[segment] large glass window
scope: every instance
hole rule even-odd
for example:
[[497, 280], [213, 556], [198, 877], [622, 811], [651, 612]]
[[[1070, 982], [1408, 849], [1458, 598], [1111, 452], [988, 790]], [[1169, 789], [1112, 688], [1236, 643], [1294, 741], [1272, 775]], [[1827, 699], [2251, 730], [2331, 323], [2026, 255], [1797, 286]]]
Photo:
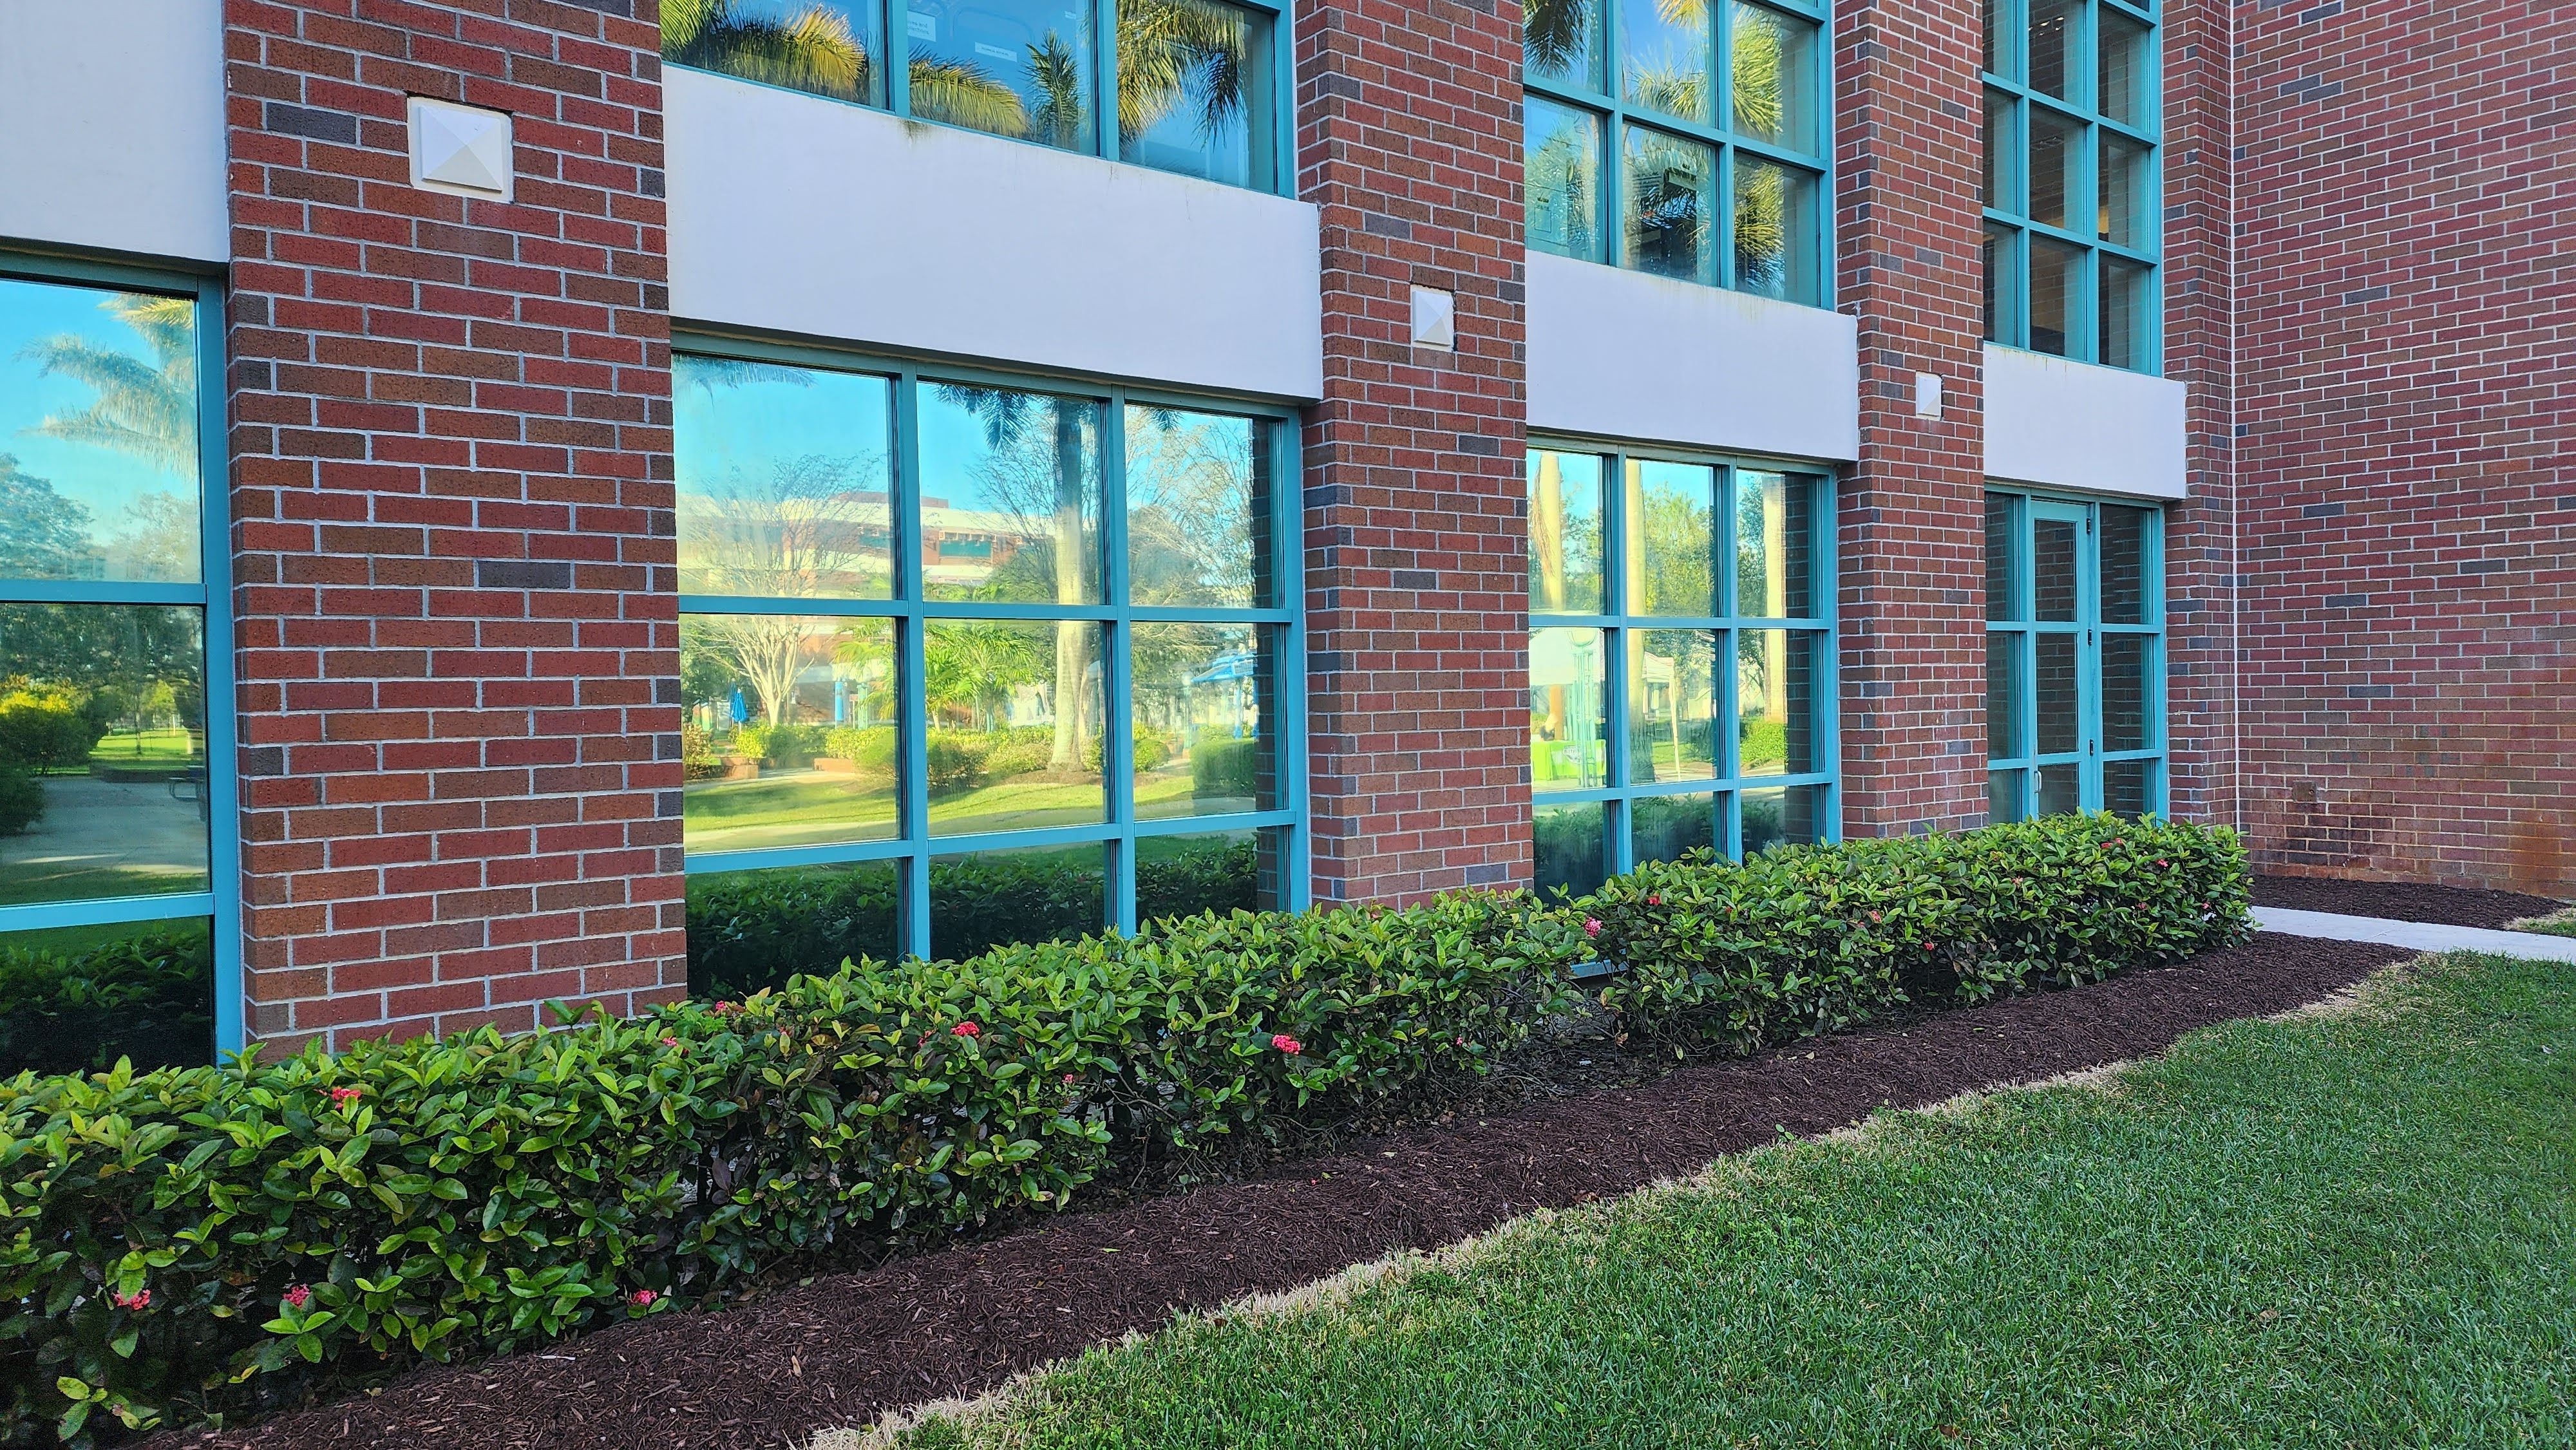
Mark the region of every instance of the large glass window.
[[1989, 341], [2151, 373], [2160, 367], [2155, 269], [2160, 249], [2154, 0], [1985, 0], [1985, 328]]
[[1072, 151], [1099, 155], [1244, 187], [1275, 190], [1279, 180], [1274, 6], [1225, 0], [666, 0], [661, 11], [664, 56], [680, 64]]
[[1179, 399], [808, 359], [783, 361], [681, 354], [673, 378], [682, 590], [683, 800], [693, 987], [727, 993], [862, 954], [957, 954], [1183, 913], [1299, 903], [1295, 658], [1292, 561], [1270, 544], [1292, 525], [1294, 428], [1282, 415]]
[[1828, 840], [1834, 831], [1832, 504], [1830, 481], [1821, 475], [1683, 456], [1540, 446], [1527, 455], [1531, 553], [1530, 723], [1538, 885], [1588, 891], [1607, 874], [1702, 847], [1737, 856], [1779, 843]]
[[218, 992], [219, 964], [229, 970], [231, 869], [230, 695], [220, 528], [208, 523], [206, 380], [220, 374], [201, 326], [208, 289], [180, 279], [46, 268], [0, 259], [0, 1073], [100, 1069], [129, 1056], [139, 1068], [208, 1062], [239, 1034], [236, 1014]]
[[1790, 0], [1775, 6], [1744, 0], [1541, 0], [1525, 8], [1525, 179], [1529, 245], [1542, 251], [1810, 304], [1826, 303], [1823, 263], [1826, 103], [1821, 6]]
[[2165, 761], [2161, 513], [2151, 508], [1996, 491], [1987, 494], [1987, 728], [1990, 810], [1997, 822], [2095, 808], [2141, 817], [2165, 810]]

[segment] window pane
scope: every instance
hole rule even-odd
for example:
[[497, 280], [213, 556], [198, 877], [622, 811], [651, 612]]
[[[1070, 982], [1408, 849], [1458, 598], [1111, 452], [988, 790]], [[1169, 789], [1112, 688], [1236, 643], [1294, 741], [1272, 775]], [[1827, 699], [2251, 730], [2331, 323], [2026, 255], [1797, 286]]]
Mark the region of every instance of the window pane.
[[1625, 266], [1641, 271], [1684, 280], [1714, 281], [1714, 257], [1710, 244], [1716, 211], [1717, 160], [1715, 147], [1633, 124], [1624, 129], [1627, 212]]
[[1827, 838], [1824, 816], [1825, 788], [1820, 786], [1794, 786], [1749, 790], [1739, 793], [1742, 852], [1747, 857], [1774, 846], [1815, 844]]
[[2029, 257], [2029, 346], [2033, 351], [2068, 356], [2083, 253], [2077, 248], [2034, 236], [2027, 238]]
[[2016, 511], [2013, 498], [2002, 494], [1988, 494], [1985, 503], [1985, 567], [1986, 617], [1990, 620], [2010, 620], [2019, 617], [2015, 612], [2018, 603], [2012, 587], [2016, 548], [2014, 523]]
[[689, 994], [700, 999], [730, 1000], [782, 984], [793, 975], [829, 975], [846, 960], [869, 958], [888, 963], [903, 955], [897, 929], [902, 894], [900, 865], [890, 860], [823, 866], [690, 874], [685, 885]]
[[2080, 215], [2082, 145], [2080, 124], [2038, 105], [2028, 107], [2027, 122], [2029, 130], [2028, 217], [2039, 224], [2087, 233], [2089, 219]]
[[770, 615], [685, 615], [681, 620], [685, 847], [708, 852], [891, 839], [898, 834], [899, 716], [892, 620]]
[[1741, 775], [1804, 774], [1817, 771], [1816, 688], [1820, 678], [1818, 646], [1823, 636], [1810, 631], [1744, 630], [1736, 633], [1737, 702], [1739, 718], [1739, 771]]
[[1629, 804], [1634, 859], [1639, 863], [1678, 860], [1693, 850], [1716, 850], [1716, 796], [1694, 793], [1690, 795], [1640, 797]]
[[1821, 618], [1825, 612], [1816, 565], [1815, 482], [1808, 476], [1739, 469], [1735, 473], [1736, 616], [1756, 618]]
[[7, 983], [7, 1011], [0, 1013], [0, 1076], [31, 1070], [45, 1074], [104, 1071], [127, 1057], [137, 1071], [210, 1064], [216, 1060], [214, 1033], [214, 953], [211, 923], [202, 918], [100, 926], [68, 927], [0, 934], [0, 982]]
[[1719, 635], [1704, 631], [1670, 630], [1628, 630], [1629, 766], [1631, 783], [1710, 779], [1716, 777], [1714, 668]]
[[1101, 600], [1098, 531], [1102, 492], [1099, 445], [1100, 405], [1090, 400], [948, 383], [926, 383], [919, 392], [923, 572], [929, 599], [1089, 605]]
[[1594, 0], [1543, 0], [1524, 8], [1525, 70], [1527, 78], [1595, 91], [1603, 90], [1604, 43], [1600, 34], [1605, 10]]
[[883, 38], [879, 31], [880, 7], [873, 3], [841, 3], [837, 0], [727, 0], [723, 3], [676, 4], [665, 7], [662, 16], [662, 55], [671, 62], [843, 100], [879, 105], [884, 104]]
[[1268, 102], [1265, 85], [1266, 22], [1237, 7], [1208, 0], [1120, 0], [1117, 25], [1121, 158], [1159, 169], [1240, 186], [1266, 184], [1268, 169], [1260, 165]]
[[1733, 5], [1732, 62], [1734, 128], [1739, 133], [1803, 152], [1817, 152], [1813, 49], [1817, 27], [1759, 5], [1738, 1]]
[[981, 0], [977, 3], [950, 3], [946, 0], [910, 0], [907, 16], [910, 111], [915, 116], [1076, 151], [1093, 151], [1092, 122], [1094, 59], [1089, 7], [1056, 0]]
[[2075, 813], [2081, 810], [2081, 783], [2080, 766], [2073, 762], [2043, 767], [2037, 771], [2038, 791], [2036, 814], [2043, 816]]
[[1536, 449], [1528, 454], [1527, 469], [1530, 495], [1531, 610], [1542, 613], [1604, 613], [1602, 514], [1602, 461], [1599, 456]]
[[1714, 39], [1710, 6], [1693, 0], [1621, 0], [1623, 94], [1632, 102], [1677, 118], [1705, 123], [1714, 122], [1712, 74]]
[[143, 606], [0, 604], [0, 906], [208, 890], [209, 850], [202, 611], [192, 608]]
[[2000, 824], [2024, 820], [2024, 793], [2026, 786], [2026, 773], [2018, 769], [1989, 772], [1989, 804], [1990, 822]]
[[2077, 617], [2079, 537], [2076, 521], [2053, 517], [2034, 519], [2032, 529], [2034, 548], [2032, 579], [2036, 619], [2045, 622], [2073, 622]]
[[680, 592], [781, 597], [889, 598], [893, 596], [891, 380], [877, 376], [680, 355], [673, 360], [673, 418]]
[[1105, 819], [1103, 787], [1102, 625], [1083, 621], [932, 621], [924, 623], [925, 689], [929, 711], [927, 755], [931, 834], [954, 835], [1096, 823]]
[[1821, 298], [1814, 257], [1819, 233], [1815, 216], [1815, 179], [1812, 173], [1738, 153], [1735, 165], [1735, 285], [1738, 289], [1793, 302], [1816, 304]]
[[2021, 756], [2019, 736], [2020, 703], [2018, 683], [2018, 658], [2022, 636], [2017, 633], [1997, 633], [1987, 637], [1986, 682], [1986, 714], [1989, 759], [2012, 759]]
[[2104, 132], [2101, 138], [2100, 155], [2098, 230], [2103, 238], [2119, 245], [2142, 249], [2151, 245], [2148, 148]]
[[2020, 345], [2020, 289], [2014, 266], [2015, 229], [1988, 223], [1984, 230], [1983, 257], [1983, 302], [1986, 339], [2007, 345]]
[[2153, 697], [2149, 669], [2152, 652], [2149, 639], [2139, 634], [2102, 634], [2100, 645], [2102, 732], [2101, 745], [2105, 751], [2145, 750], [2153, 744], [2149, 727], [2149, 707]]
[[2099, 271], [2098, 325], [2099, 329], [2098, 360], [2108, 365], [2144, 371], [2153, 369], [2151, 338], [2152, 282], [2147, 267], [2104, 255], [2096, 260]]
[[2152, 511], [2105, 504], [2100, 509], [2101, 620], [2108, 624], [2139, 624], [2151, 622], [2148, 616], [2150, 585], [2146, 556], [2147, 532]]
[[1263, 534], [1270, 486], [1266, 423], [1262, 420], [1129, 404], [1125, 421], [1126, 491], [1130, 600], [1139, 605], [1244, 608], [1268, 602], [1267, 578], [1259, 578], [1257, 539]]
[[2076, 17], [2080, 12], [2081, 0], [2026, 0], [2028, 20], [2027, 43], [2028, 80], [2033, 89], [2061, 99], [2076, 99], [2071, 88], [2080, 72], [2081, 58], [2076, 49], [2078, 39]]
[[2012, 7], [2011, 0], [1982, 0], [1982, 60], [1985, 71], [2009, 78]]
[[1606, 748], [1606, 663], [1603, 630], [1546, 627], [1532, 631], [1531, 656], [1533, 790], [1543, 792], [1603, 787], [1608, 783]]
[[1000, 945], [1070, 939], [1102, 932], [1107, 922], [1105, 848], [1094, 843], [1069, 846], [1016, 848], [932, 857], [930, 868], [931, 951], [936, 959], [961, 960]]
[[1988, 90], [1985, 94], [1983, 176], [1981, 199], [1985, 206], [1998, 210], [2019, 212], [2021, 208], [2014, 166], [2019, 151], [2013, 131], [2013, 98], [2007, 92]]
[[1580, 260], [1604, 260], [1597, 227], [1601, 138], [1601, 119], [1592, 113], [1530, 96], [1524, 98], [1527, 246]]
[[2073, 634], [2041, 633], [2035, 637], [2034, 697], [2037, 728], [2035, 753], [2045, 756], [2077, 752], [2080, 744], [2076, 638]]
[[2144, 127], [2151, 103], [2148, 87], [2151, 56], [2146, 25], [2121, 14], [2109, 5], [2101, 5], [2097, 15], [2099, 67], [2097, 106], [2102, 114], [2122, 123]]
[[1271, 674], [1260, 633], [1254, 626], [1187, 623], [1141, 623], [1132, 627], [1131, 674], [1134, 814], [1139, 819], [1228, 814], [1264, 808], [1272, 786], [1265, 723]]
[[1136, 843], [1137, 920], [1140, 924], [1166, 918], [1276, 909], [1275, 889], [1266, 886], [1262, 869], [1262, 833], [1247, 829], [1229, 832], [1139, 838]]
[[2156, 781], [2161, 763], [2153, 760], [2107, 761], [2103, 766], [2104, 809], [2126, 817], [2137, 818], [2158, 812]]
[[0, 579], [196, 582], [201, 577], [196, 318], [193, 300], [0, 278]]
[[1715, 588], [1717, 470], [1709, 466], [1633, 459], [1626, 464], [1625, 527], [1629, 535], [1627, 554], [1629, 561], [1627, 612], [1633, 615], [1695, 617], [1713, 616], [1721, 611]]
[[1535, 886], [1542, 895], [1552, 897], [1560, 890], [1579, 895], [1598, 889], [1605, 879], [1605, 805], [1597, 801], [1538, 807], [1534, 814], [1536, 859]]

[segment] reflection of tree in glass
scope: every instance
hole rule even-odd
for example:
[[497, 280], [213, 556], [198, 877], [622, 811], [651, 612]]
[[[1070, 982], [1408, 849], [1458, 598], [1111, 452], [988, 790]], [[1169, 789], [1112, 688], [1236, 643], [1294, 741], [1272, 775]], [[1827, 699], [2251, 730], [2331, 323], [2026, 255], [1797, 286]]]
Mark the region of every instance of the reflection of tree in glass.
[[889, 502], [882, 459], [873, 453], [838, 457], [816, 454], [773, 460], [767, 479], [751, 479], [739, 473], [715, 486], [722, 491], [688, 491], [678, 495], [679, 530], [686, 543], [682, 564], [690, 591], [776, 597], [887, 592], [890, 529]]
[[[988, 450], [976, 473], [982, 496], [1019, 520], [1022, 537], [1050, 547], [1022, 549], [978, 592], [988, 598], [1018, 598], [1005, 574], [1016, 571], [1039, 576], [1030, 581], [1050, 585], [1054, 603], [1070, 605], [1089, 603], [1090, 567], [1096, 495], [1090, 484], [1096, 405], [1086, 401], [1023, 392], [933, 383], [942, 400], [975, 416], [983, 424]], [[1057, 622], [1055, 737], [1049, 769], [1069, 772], [1081, 769], [1087, 734], [1079, 702], [1090, 666], [1094, 626], [1079, 620]]]
[[1002, 709], [1017, 686], [1044, 681], [1047, 663], [1043, 648], [1025, 627], [1016, 624], [972, 621], [941, 621], [925, 635], [925, 703], [934, 712], [966, 712], [976, 730], [995, 729]]
[[60, 496], [49, 482], [22, 471], [15, 456], [0, 453], [0, 576], [33, 579], [62, 579], [82, 577], [92, 572], [93, 557], [88, 530], [90, 512], [84, 504]]
[[1593, 180], [1597, 159], [1593, 150], [1597, 134], [1589, 125], [1567, 125], [1551, 128], [1527, 158], [1525, 182], [1532, 217], [1530, 223], [1539, 243], [1578, 257], [1588, 256], [1592, 250], [1594, 218]]
[[[0, 695], [19, 702], [45, 700], [77, 714], [87, 725], [91, 743], [117, 724], [136, 730], [176, 725], [194, 734], [204, 729], [202, 622], [198, 610], [180, 607], [28, 604], [0, 605]], [[76, 758], [39, 762], [77, 768]]]
[[140, 335], [152, 354], [150, 361], [79, 335], [60, 335], [32, 345], [27, 354], [41, 362], [40, 375], [68, 377], [89, 385], [98, 395], [88, 408], [69, 417], [49, 418], [27, 430], [34, 435], [103, 447], [145, 459], [165, 471], [194, 475], [197, 443], [194, 303], [192, 299], [120, 293], [100, 305]]
[[1127, 0], [1117, 8], [1119, 120], [1123, 140], [1143, 136], [1188, 101], [1196, 111], [1195, 125], [1202, 140], [1210, 139], [1243, 117], [1250, 30], [1242, 11], [1200, 0]]
[[756, 697], [764, 720], [772, 726], [788, 723], [796, 682], [809, 661], [807, 624], [800, 617], [779, 615], [692, 615], [686, 622], [683, 634], [697, 633], [701, 647], [711, 651], [737, 672]]
[[1735, 6], [1731, 38], [1732, 100], [1736, 129], [1765, 139], [1784, 140], [1784, 74], [1787, 28], [1795, 22], [1754, 5]]
[[1787, 287], [1789, 264], [1787, 242], [1790, 178], [1785, 168], [1739, 156], [1736, 178], [1734, 219], [1737, 286], [1747, 290], [1778, 294]]
[[873, 100], [875, 63], [843, 14], [820, 3], [784, 18], [747, 13], [730, 0], [663, 0], [660, 10], [663, 54], [668, 61], [847, 100]]
[[1593, 25], [1591, 0], [1532, 0], [1524, 9], [1525, 69], [1545, 75], [1562, 74], [1575, 69], [1588, 58]]
[[1644, 489], [1633, 464], [1630, 469], [1626, 501], [1632, 518], [1639, 520], [1646, 571], [1643, 599], [1647, 613], [1696, 615], [1714, 612], [1713, 509], [1702, 499], [1671, 489]]
[[1207, 603], [1249, 608], [1253, 603], [1254, 426], [1248, 420], [1131, 405], [1125, 431], [1131, 601], [1144, 606]]

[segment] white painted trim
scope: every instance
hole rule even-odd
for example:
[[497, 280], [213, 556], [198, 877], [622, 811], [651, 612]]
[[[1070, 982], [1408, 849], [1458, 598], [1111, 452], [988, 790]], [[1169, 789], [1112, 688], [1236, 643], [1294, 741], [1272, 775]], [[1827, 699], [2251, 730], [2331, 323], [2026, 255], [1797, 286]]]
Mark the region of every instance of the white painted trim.
[[221, 0], [0, 0], [0, 238], [130, 253], [149, 258], [221, 263], [230, 257]]
[[1322, 394], [1321, 269], [1318, 210], [1302, 202], [975, 133], [672, 66], [665, 85], [672, 309], [678, 320], [1176, 386], [1303, 400]]
[[2177, 381], [1990, 344], [1985, 347], [1985, 472], [1996, 481], [2172, 499], [2187, 496], [2187, 387]]

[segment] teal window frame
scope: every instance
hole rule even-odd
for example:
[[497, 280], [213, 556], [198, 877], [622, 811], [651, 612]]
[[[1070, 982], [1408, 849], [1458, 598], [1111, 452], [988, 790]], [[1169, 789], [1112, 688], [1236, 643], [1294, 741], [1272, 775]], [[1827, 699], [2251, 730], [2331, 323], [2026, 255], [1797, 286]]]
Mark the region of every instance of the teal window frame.
[[192, 298], [196, 307], [200, 578], [197, 583], [0, 580], [0, 603], [188, 606], [203, 612], [209, 887], [206, 891], [0, 907], [0, 936], [24, 931], [200, 920], [210, 921], [214, 960], [213, 1055], [238, 1051], [246, 1045], [242, 945], [236, 691], [233, 646], [224, 285], [219, 276], [74, 256], [0, 251], [0, 277]]
[[[1054, 375], [944, 365], [906, 357], [712, 334], [685, 333], [674, 341], [674, 352], [888, 378], [894, 384], [894, 595], [889, 599], [680, 594], [679, 613], [888, 619], [894, 622], [903, 764], [896, 836], [868, 842], [683, 854], [687, 874], [896, 861], [904, 872], [897, 929], [903, 951], [926, 958], [932, 954], [930, 867], [934, 858], [1019, 848], [1095, 844], [1108, 849], [1102, 927], [1136, 931], [1136, 845], [1141, 839], [1249, 830], [1277, 832], [1277, 906], [1293, 912], [1308, 905], [1309, 877], [1299, 428], [1295, 410], [1275, 404]], [[1273, 602], [1248, 608], [1129, 605], [1124, 426], [1101, 429], [1103, 602], [1084, 606], [928, 600], [922, 565], [918, 390], [925, 382], [1036, 390], [1098, 401], [1114, 423], [1130, 403], [1265, 419], [1273, 480], [1265, 520]], [[932, 834], [926, 749], [925, 626], [940, 620], [1065, 621], [1097, 622], [1105, 631], [1103, 758], [1105, 819], [1102, 823], [970, 834]], [[1133, 743], [1128, 632], [1156, 621], [1246, 625], [1277, 631], [1272, 739], [1276, 805], [1267, 809], [1223, 815], [1137, 819], [1131, 793]]]
[[[2040, 768], [2071, 765], [2079, 768], [2081, 811], [2104, 810], [2103, 767], [2124, 762], [2146, 762], [2151, 772], [2150, 812], [2162, 817], [2170, 808], [2164, 509], [2149, 500], [2114, 500], [1990, 486], [1988, 499], [2005, 501], [2010, 511], [2009, 602], [2000, 618], [1989, 608], [1987, 640], [2010, 642], [2013, 752], [1998, 756], [1988, 750], [1989, 798], [1995, 821], [2029, 819], [2038, 814]], [[2103, 751], [2101, 643], [2110, 636], [2134, 636], [2146, 641], [2145, 747]], [[2142, 623], [2118, 624], [2102, 621], [2100, 603], [2101, 508], [2130, 507], [2146, 517], [2141, 540]], [[2038, 751], [2035, 689], [2036, 639], [2043, 634], [2072, 636], [2076, 642], [2078, 749], [2047, 753]], [[2080, 524], [2075, 621], [2049, 623], [2034, 619], [2033, 524], [2042, 517]], [[2008, 788], [1996, 778], [2011, 773], [2017, 782]]]
[[[2028, 0], [1983, 0], [2002, 39], [1999, 69], [1983, 72], [1988, 114], [2005, 117], [2004, 135], [1985, 134], [1990, 161], [2000, 143], [2005, 164], [1988, 170], [2001, 173], [2003, 195], [1986, 197], [1982, 215], [1990, 235], [2000, 233], [2004, 243], [1990, 258], [2001, 272], [1986, 279], [1992, 302], [1987, 341], [2035, 352], [2030, 324], [2030, 254], [2034, 236], [2060, 243], [2083, 253], [2068, 301], [2067, 347], [2056, 357], [2126, 367], [2100, 358], [2098, 304], [2103, 259], [2123, 259], [2146, 268], [2142, 373], [2161, 375], [2163, 358], [2161, 242], [2163, 233], [2161, 0], [2070, 0], [2080, 31], [2075, 43], [2083, 60], [2070, 98], [2051, 97], [2028, 84]], [[2078, 128], [2077, 194], [2069, 198], [2069, 214], [2089, 219], [2082, 232], [2031, 220], [2028, 201], [2031, 118], [2035, 112], [2056, 117]], [[2102, 114], [2099, 91], [2099, 27], [2102, 14], [2118, 15], [2146, 27], [2143, 122], [2125, 124]], [[2145, 175], [2139, 209], [2141, 245], [2114, 244], [2090, 222], [2100, 212], [2102, 142], [2107, 135], [2145, 147]]]
[[[1117, 0], [1088, 0], [1095, 51], [1091, 77], [1096, 101], [1085, 148], [1073, 150], [911, 114], [910, 100], [911, 40], [905, 20], [905, 0], [845, 0], [851, 8], [874, 5], [885, 39], [885, 104], [880, 106], [676, 62], [665, 62], [675, 67], [840, 104], [884, 111], [898, 117], [1036, 147], [1057, 154], [1090, 156], [1148, 170], [1161, 169], [1121, 158], [1118, 118]], [[1260, 21], [1254, 66], [1263, 81], [1262, 95], [1247, 104], [1247, 124], [1251, 128], [1255, 176], [1248, 190], [1274, 195], [1295, 195], [1294, 73], [1292, 47], [1282, 41], [1292, 17], [1286, 7], [1272, 0], [1222, 0]]]
[[1718, 213], [1710, 244], [1716, 259], [1715, 276], [1698, 279], [1704, 284], [1739, 291], [1736, 270], [1735, 174], [1739, 155], [1751, 155], [1808, 173], [1814, 178], [1814, 234], [1805, 240], [1817, 282], [1817, 299], [1793, 303], [1831, 310], [1836, 306], [1833, 111], [1833, 30], [1829, 5], [1808, 0], [1755, 0], [1760, 7], [1819, 26], [1810, 54], [1810, 79], [1817, 114], [1811, 118], [1819, 152], [1804, 153], [1734, 131], [1733, 29], [1726, 0], [1712, 0], [1715, 90], [1712, 107], [1717, 124], [1684, 121], [1624, 99], [1618, 94], [1623, 22], [1619, 0], [1594, 0], [1603, 6], [1604, 91], [1524, 74], [1524, 93], [1596, 116], [1603, 144], [1596, 156], [1595, 229], [1606, 255], [1569, 258], [1630, 270], [1625, 261], [1624, 153], [1626, 128], [1631, 124], [1706, 144], [1719, 151], [1719, 169], [1715, 184]]
[[[1604, 464], [1601, 516], [1605, 613], [1530, 612], [1528, 629], [1579, 628], [1604, 631], [1607, 786], [1533, 793], [1534, 809], [1598, 802], [1604, 804], [1604, 870], [1614, 877], [1637, 865], [1630, 807], [1641, 799], [1715, 794], [1719, 799], [1714, 842], [1729, 859], [1742, 860], [1742, 793], [1784, 787], [1814, 787], [1822, 791], [1823, 841], [1840, 840], [1839, 670], [1837, 481], [1834, 469], [1813, 463], [1534, 434], [1527, 449], [1600, 457]], [[1823, 611], [1811, 616], [1774, 617], [1736, 613], [1738, 578], [1731, 566], [1716, 571], [1729, 612], [1700, 616], [1650, 615], [1631, 611], [1628, 563], [1618, 542], [1626, 537], [1624, 470], [1630, 461], [1675, 463], [1716, 468], [1721, 517], [1715, 547], [1720, 561], [1736, 558], [1735, 475], [1739, 470], [1786, 474], [1809, 480], [1815, 574], [1812, 599]], [[1713, 685], [1725, 766], [1710, 778], [1636, 783], [1632, 769], [1626, 635], [1630, 631], [1726, 632]], [[1818, 771], [1745, 776], [1741, 771], [1738, 684], [1733, 640], [1738, 629], [1799, 631], [1818, 637], [1824, 657], [1814, 705]]]

